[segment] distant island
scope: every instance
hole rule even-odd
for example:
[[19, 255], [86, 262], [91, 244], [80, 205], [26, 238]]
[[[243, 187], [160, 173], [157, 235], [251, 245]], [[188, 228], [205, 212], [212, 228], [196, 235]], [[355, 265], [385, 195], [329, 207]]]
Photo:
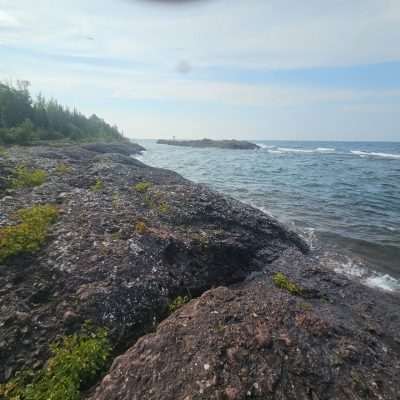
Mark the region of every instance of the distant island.
[[218, 148], [230, 149], [251, 150], [258, 149], [261, 147], [253, 143], [247, 141], [237, 140], [213, 140], [209, 139], [195, 140], [165, 140], [161, 139], [156, 142], [159, 144], [190, 147], [205, 148], [211, 147]]

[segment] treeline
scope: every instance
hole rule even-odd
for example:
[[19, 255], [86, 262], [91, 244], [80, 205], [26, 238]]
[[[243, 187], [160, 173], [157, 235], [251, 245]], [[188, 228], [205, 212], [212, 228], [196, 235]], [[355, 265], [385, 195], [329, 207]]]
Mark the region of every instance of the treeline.
[[82, 142], [98, 140], [103, 141], [121, 141], [126, 140], [116, 126], [111, 126], [95, 115], [88, 118], [76, 110], [72, 110], [59, 104], [55, 99], [47, 100], [40, 94], [34, 100], [29, 91], [29, 81], [18, 81], [15, 85], [0, 82], [0, 144], [17, 144], [26, 145], [38, 141], [77, 141]]

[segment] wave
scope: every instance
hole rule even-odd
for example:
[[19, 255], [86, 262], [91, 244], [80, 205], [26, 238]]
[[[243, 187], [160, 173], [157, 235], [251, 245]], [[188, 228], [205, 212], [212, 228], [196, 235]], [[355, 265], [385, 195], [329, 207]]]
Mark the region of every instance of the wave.
[[336, 149], [334, 148], [330, 148], [320, 147], [313, 149], [308, 149], [292, 148], [282, 147], [278, 147], [278, 150], [282, 152], [286, 152], [303, 153], [332, 153], [336, 151]]
[[260, 148], [265, 149], [272, 149], [276, 147], [275, 145], [268, 145], [261, 143], [256, 143]]
[[369, 287], [376, 288], [386, 291], [393, 292], [400, 292], [400, 281], [387, 274], [379, 273], [364, 266], [348, 257], [344, 260], [337, 260], [334, 254], [329, 254], [329, 261], [325, 260], [324, 264], [329, 267], [333, 268], [336, 273], [342, 274], [358, 280], [364, 285]]
[[385, 158], [400, 159], [400, 154], [383, 153], [379, 152], [367, 152], [359, 150], [352, 150], [351, 153], [355, 155], [357, 155], [361, 157], [378, 157]]

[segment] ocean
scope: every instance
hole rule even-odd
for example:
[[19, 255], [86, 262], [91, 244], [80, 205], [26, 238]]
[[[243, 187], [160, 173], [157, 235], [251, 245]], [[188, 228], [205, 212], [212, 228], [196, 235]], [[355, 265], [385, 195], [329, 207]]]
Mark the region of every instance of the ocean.
[[151, 140], [138, 140], [147, 150], [139, 159], [149, 165], [174, 170], [192, 181], [205, 184], [214, 189], [251, 205], [276, 218], [303, 236], [309, 243], [314, 253], [324, 264], [338, 272], [353, 275], [369, 286], [376, 286], [389, 291], [400, 291], [400, 143], [372, 142], [253, 141], [262, 147], [258, 150], [202, 149], [161, 145]]

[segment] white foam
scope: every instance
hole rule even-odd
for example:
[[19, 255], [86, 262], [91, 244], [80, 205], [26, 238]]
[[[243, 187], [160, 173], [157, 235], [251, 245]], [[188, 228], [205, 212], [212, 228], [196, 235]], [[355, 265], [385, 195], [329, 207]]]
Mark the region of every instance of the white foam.
[[357, 280], [366, 286], [392, 292], [396, 291], [400, 291], [400, 281], [387, 274], [379, 273], [365, 266], [362, 261], [358, 261], [347, 256], [334, 253], [328, 251], [319, 257], [321, 263], [331, 269], [332, 269], [337, 273], [348, 276]]
[[265, 149], [272, 149], [276, 147], [275, 145], [268, 145], [261, 143], [256, 143], [260, 148]]
[[352, 150], [351, 152], [352, 154], [357, 155], [361, 157], [378, 157], [385, 158], [400, 159], [400, 154], [383, 153], [379, 152], [368, 152], [357, 150]]
[[307, 149], [289, 148], [279, 147], [278, 150], [284, 152], [290, 152], [307, 153], [312, 153], [315, 151], [311, 149]]
[[268, 152], [272, 154], [282, 154], [285, 152], [278, 150], [273, 150], [269, 149]]
[[386, 274], [384, 275], [378, 275], [369, 277], [363, 281], [368, 286], [373, 287], [377, 287], [387, 291], [392, 291], [390, 292], [399, 291], [400, 289], [400, 285], [399, 281], [392, 277]]
[[283, 152], [306, 153], [331, 153], [336, 151], [336, 149], [335, 148], [331, 148], [319, 147], [315, 149], [305, 149], [293, 148], [279, 147], [278, 150]]

